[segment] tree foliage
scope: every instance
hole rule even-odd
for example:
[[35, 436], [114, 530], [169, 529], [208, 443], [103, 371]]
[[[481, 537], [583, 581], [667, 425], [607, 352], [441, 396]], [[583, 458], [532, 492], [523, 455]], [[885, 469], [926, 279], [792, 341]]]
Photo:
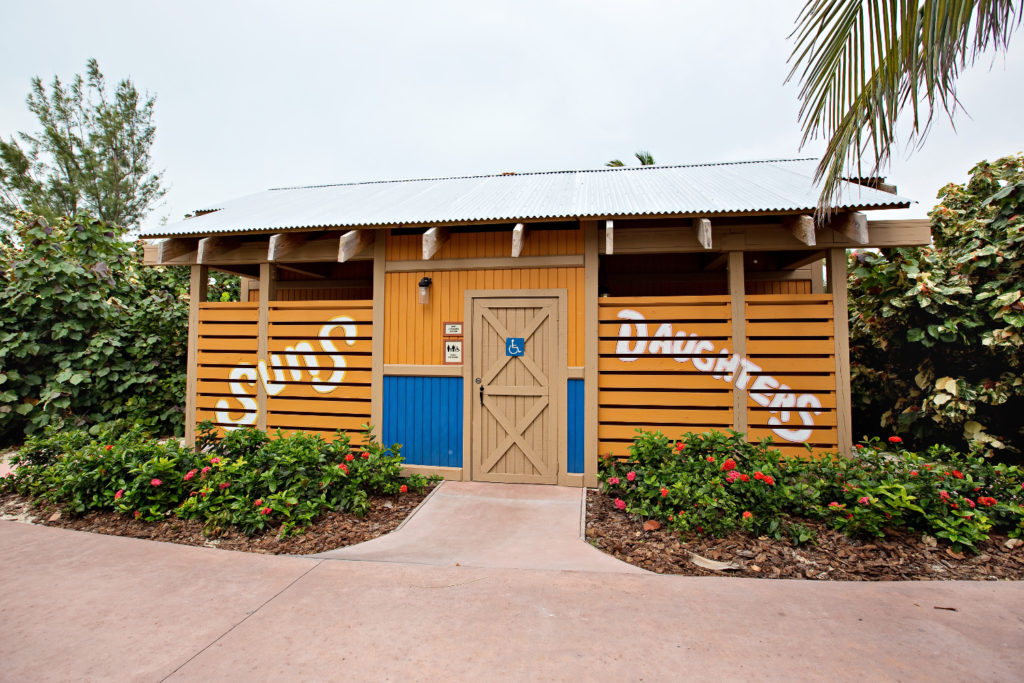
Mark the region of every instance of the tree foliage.
[[871, 432], [881, 425], [922, 441], [963, 440], [998, 449], [1024, 450], [1024, 358], [1021, 354], [1024, 320], [1024, 153], [975, 165], [966, 184], [949, 184], [939, 192], [940, 203], [930, 212], [934, 245], [926, 248], [901, 248], [856, 255], [850, 278], [851, 350], [855, 419], [862, 431]]
[[[651, 166], [657, 164], [650, 152], [643, 150], [635, 152], [635, 156], [640, 163], [641, 166]], [[610, 167], [624, 167], [625, 163], [619, 159], [613, 159], [606, 163], [605, 166]]]
[[73, 216], [86, 212], [109, 224], [131, 228], [139, 224], [165, 192], [161, 187], [162, 173], [152, 171], [150, 151], [155, 135], [153, 120], [155, 98], [140, 94], [129, 79], [121, 80], [112, 93], [108, 91], [96, 60], [89, 59], [85, 77], [76, 74], [68, 86], [55, 77], [49, 89], [36, 76], [26, 101], [29, 109], [39, 120], [40, 130], [32, 133], [20, 132], [6, 141], [0, 140], [0, 219], [10, 223], [21, 210], [42, 216], [52, 223], [64, 215]]
[[24, 433], [32, 433], [47, 425], [89, 425], [126, 417], [158, 433], [181, 432], [185, 383], [188, 305], [182, 274], [141, 266], [141, 249], [123, 241], [123, 229], [81, 214], [76, 218], [61, 218], [51, 224], [43, 219], [25, 215], [14, 223], [13, 233], [0, 233], [0, 442], [20, 441]]
[[[796, 42], [790, 60], [794, 62], [789, 78], [800, 75], [800, 114], [804, 143], [821, 135], [828, 143], [816, 175], [824, 180], [820, 206], [825, 207], [836, 200], [841, 177], [850, 175], [849, 167], [856, 167], [858, 176], [875, 176], [888, 161], [896, 136], [896, 120], [909, 106], [912, 124], [910, 142], [923, 142], [936, 112], [941, 111], [952, 117], [959, 105], [956, 86], [960, 72], [988, 50], [1006, 51], [1011, 33], [1019, 26], [1024, 9], [1021, 0], [806, 0], [791, 38]], [[870, 152], [874, 159], [870, 172], [861, 172], [861, 156]]]

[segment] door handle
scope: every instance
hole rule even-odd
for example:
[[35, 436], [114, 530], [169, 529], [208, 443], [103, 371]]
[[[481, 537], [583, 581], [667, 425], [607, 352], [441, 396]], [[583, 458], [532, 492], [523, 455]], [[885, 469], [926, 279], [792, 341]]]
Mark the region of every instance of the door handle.
[[484, 386], [481, 384], [479, 391], [480, 405], [483, 406], [484, 404]]

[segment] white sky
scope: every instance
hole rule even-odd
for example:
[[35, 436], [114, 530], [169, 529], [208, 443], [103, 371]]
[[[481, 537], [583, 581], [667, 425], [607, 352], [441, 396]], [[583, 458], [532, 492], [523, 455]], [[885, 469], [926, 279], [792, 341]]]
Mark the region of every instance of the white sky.
[[[95, 56], [110, 85], [124, 77], [157, 96], [155, 166], [164, 170], [169, 194], [145, 224], [179, 220], [189, 210], [271, 187], [370, 180], [601, 167], [611, 157], [631, 162], [637, 149], [651, 150], [659, 164], [816, 156], [820, 141], [799, 150], [797, 83], [784, 84], [791, 44], [786, 41], [802, 3], [796, 0], [701, 2], [638, 0], [479, 0], [291, 2], [54, 2], [7, 2], [3, 14], [7, 29], [0, 50], [0, 136], [37, 127], [24, 105], [32, 76], [69, 78]], [[1024, 150], [1024, 29], [1016, 35], [1010, 53], [965, 72], [959, 92], [969, 115], [959, 115], [955, 133], [947, 120], [938, 121], [923, 151], [897, 150], [889, 176], [903, 194], [921, 202], [909, 211], [875, 212], [871, 217], [924, 217], [943, 183], [963, 180], [973, 163]]]

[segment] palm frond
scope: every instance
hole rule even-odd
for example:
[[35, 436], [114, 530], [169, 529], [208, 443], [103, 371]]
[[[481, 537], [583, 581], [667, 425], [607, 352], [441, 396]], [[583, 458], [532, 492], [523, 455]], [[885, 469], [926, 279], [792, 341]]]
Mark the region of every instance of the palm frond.
[[641, 166], [648, 166], [655, 165], [655, 161], [653, 157], [649, 152], [644, 150], [640, 150], [635, 153], [635, 157], [640, 161]]
[[622, 167], [626, 165], [620, 160], [618, 159], [613, 159], [605, 164], [605, 166], [610, 167]]
[[[823, 182], [818, 211], [826, 214], [839, 197], [841, 178], [855, 166], [857, 176], [876, 175], [889, 161], [898, 116], [909, 106], [912, 124], [909, 142], [920, 144], [926, 138], [935, 113], [942, 109], [951, 119], [959, 106], [957, 81], [960, 71], [987, 50], [1006, 51], [1011, 33], [1019, 26], [1024, 9], [1023, 0], [808, 0], [798, 17], [793, 34], [794, 48], [789, 60], [794, 64], [787, 81], [799, 75], [800, 122], [803, 130], [802, 145], [821, 135], [828, 145], [815, 174]], [[862, 159], [870, 148], [872, 163], [869, 173], [862, 171]]]

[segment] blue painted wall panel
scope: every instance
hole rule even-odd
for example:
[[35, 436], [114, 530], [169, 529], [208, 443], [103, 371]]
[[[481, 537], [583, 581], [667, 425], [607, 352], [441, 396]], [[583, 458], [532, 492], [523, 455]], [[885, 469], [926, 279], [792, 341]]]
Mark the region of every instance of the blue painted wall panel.
[[402, 443], [402, 456], [408, 464], [454, 467], [463, 466], [463, 394], [461, 377], [437, 377], [385, 376], [383, 391], [383, 415], [382, 438], [384, 444]]
[[584, 381], [580, 379], [569, 379], [567, 383], [568, 457], [568, 463], [567, 472], [572, 473], [584, 473]]

